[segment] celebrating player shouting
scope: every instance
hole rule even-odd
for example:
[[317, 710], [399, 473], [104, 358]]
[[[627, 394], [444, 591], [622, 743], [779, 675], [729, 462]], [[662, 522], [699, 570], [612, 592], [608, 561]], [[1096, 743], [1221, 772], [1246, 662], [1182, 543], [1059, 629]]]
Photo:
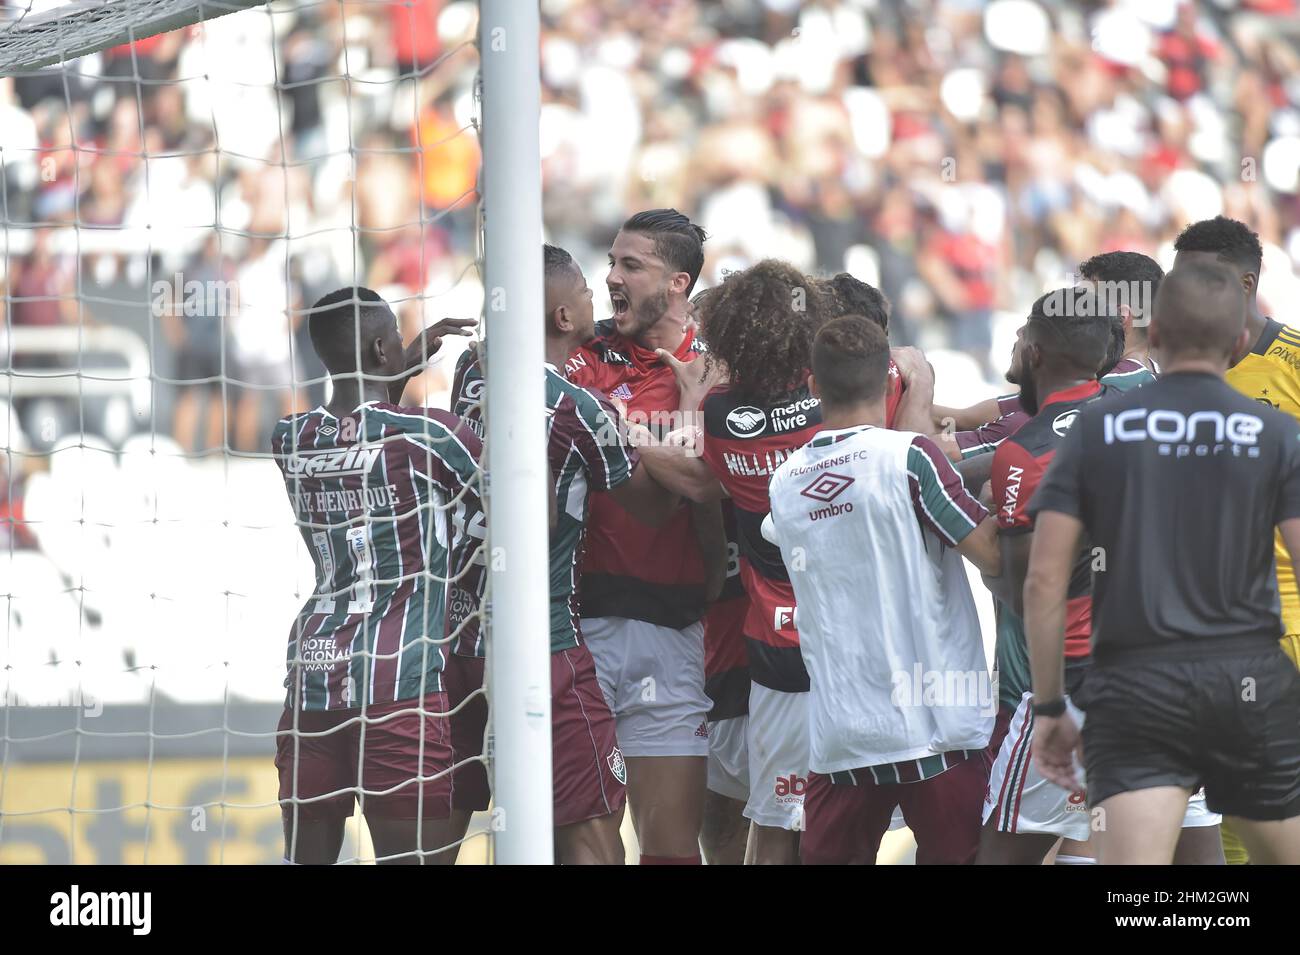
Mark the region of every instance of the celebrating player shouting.
[[[552, 724], [554, 817], [557, 858], [562, 863], [621, 864], [624, 855], [619, 830], [625, 798], [626, 766], [617, 742], [614, 720], [600, 687], [590, 652], [582, 641], [577, 600], [578, 570], [591, 492], [608, 492], [619, 506], [655, 525], [670, 519], [679, 502], [637, 467], [636, 452], [622, 442], [609, 401], [568, 381], [557, 369], [577, 346], [593, 338], [592, 294], [580, 267], [565, 250], [547, 244], [544, 248], [547, 450], [554, 486], [550, 543], [550, 638], [552, 657]], [[471, 421], [479, 418], [480, 367], [475, 359], [464, 366], [452, 401]], [[481, 657], [483, 646], [460, 641], [456, 652]]]
[[[628, 798], [645, 864], [697, 864], [708, 747], [707, 715], [712, 705], [704, 690], [703, 616], [706, 596], [706, 573], [690, 507], [682, 507], [663, 527], [650, 527], [598, 492], [592, 499], [580, 593], [582, 631], [593, 656], [603, 690], [617, 720], [619, 741], [627, 760]], [[612, 399], [620, 399], [634, 418], [672, 418], [679, 405], [674, 371], [660, 361], [655, 349], [664, 349], [682, 361], [690, 361], [702, 350], [688, 324], [688, 297], [702, 269], [704, 232], [675, 210], [654, 210], [634, 215], [624, 223], [611, 248], [607, 284], [615, 311], [612, 319], [597, 326], [597, 338], [574, 351], [564, 367], [570, 380]]]

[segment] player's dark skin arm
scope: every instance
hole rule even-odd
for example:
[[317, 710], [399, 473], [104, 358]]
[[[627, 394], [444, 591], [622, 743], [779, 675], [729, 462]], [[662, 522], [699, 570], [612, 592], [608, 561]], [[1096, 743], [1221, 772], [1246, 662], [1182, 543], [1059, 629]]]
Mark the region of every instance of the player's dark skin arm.
[[[1083, 523], [1074, 517], [1060, 512], [1043, 511], [1037, 517], [1024, 589], [1024, 623], [1029, 651], [1033, 693], [1036, 701], [1051, 702], [1064, 697], [1064, 647], [1068, 586], [1083, 531]], [[1035, 716], [1034, 757], [1038, 770], [1050, 781], [1071, 791], [1078, 787], [1072, 756], [1079, 743], [1079, 730], [1068, 713], [1058, 717]]]
[[941, 406], [932, 406], [932, 417], [934, 428], [943, 430], [950, 422], [953, 430], [973, 430], [997, 419], [1001, 414], [997, 398], [985, 400], [964, 409], [953, 409]]
[[642, 463], [635, 468], [630, 479], [608, 492], [615, 501], [639, 521], [653, 527], [663, 526], [671, 519], [682, 502], [678, 495], [655, 480], [649, 469], [644, 466], [644, 457]]
[[728, 560], [728, 548], [720, 504], [713, 502], [701, 504], [691, 504], [693, 522], [705, 572], [705, 603], [710, 604], [717, 600], [725, 584]]
[[984, 582], [993, 595], [1009, 606], [1017, 616], [1024, 616], [1024, 588], [1032, 544], [1033, 533], [1008, 534], [999, 533], [998, 538], [1002, 561], [1002, 574], [998, 577], [984, 577]]
[[443, 337], [449, 335], [470, 336], [478, 323], [478, 319], [460, 319], [450, 318], [441, 320], [418, 334], [404, 349], [404, 373], [387, 384], [390, 403], [400, 404], [402, 394], [409, 380], [425, 370], [428, 360], [440, 349]]
[[967, 559], [971, 561], [985, 578], [994, 578], [1002, 574], [1002, 556], [999, 548], [996, 521], [991, 518], [986, 518], [958, 544], [956, 549]]
[[711, 470], [685, 436], [676, 441], [670, 436], [671, 443], [639, 447], [643, 463], [657, 481], [677, 494], [697, 504], [715, 503], [728, 495]]
[[961, 477], [966, 488], [973, 495], [979, 494], [981, 488], [990, 480], [994, 454], [990, 452], [986, 452], [953, 463], [954, 468]]

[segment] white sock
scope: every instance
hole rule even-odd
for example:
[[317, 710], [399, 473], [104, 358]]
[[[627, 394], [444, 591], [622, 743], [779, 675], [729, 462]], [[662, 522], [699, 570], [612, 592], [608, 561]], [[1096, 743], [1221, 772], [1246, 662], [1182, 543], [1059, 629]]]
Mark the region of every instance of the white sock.
[[1071, 855], [1058, 854], [1055, 859], [1055, 865], [1096, 865], [1096, 859], [1091, 857], [1086, 857]]

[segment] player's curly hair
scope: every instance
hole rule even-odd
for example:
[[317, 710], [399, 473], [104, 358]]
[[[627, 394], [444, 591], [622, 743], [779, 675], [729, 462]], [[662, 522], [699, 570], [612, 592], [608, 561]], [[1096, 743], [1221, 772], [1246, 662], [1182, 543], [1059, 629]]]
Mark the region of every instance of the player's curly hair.
[[847, 315], [860, 315], [872, 321], [887, 333], [891, 308], [890, 303], [878, 289], [846, 272], [841, 272], [829, 278], [816, 278], [833, 300], [836, 316]]
[[799, 386], [811, 366], [812, 342], [819, 328], [834, 315], [833, 305], [822, 284], [814, 281], [788, 263], [768, 258], [745, 270], [732, 273], [699, 304], [700, 335], [708, 345], [709, 361], [721, 361], [729, 372], [730, 386], [741, 400], [759, 405], [776, 401]]
[[1221, 215], [1190, 224], [1175, 239], [1174, 246], [1175, 252], [1213, 252], [1221, 260], [1258, 274], [1262, 266], [1262, 246], [1257, 234], [1242, 222]]

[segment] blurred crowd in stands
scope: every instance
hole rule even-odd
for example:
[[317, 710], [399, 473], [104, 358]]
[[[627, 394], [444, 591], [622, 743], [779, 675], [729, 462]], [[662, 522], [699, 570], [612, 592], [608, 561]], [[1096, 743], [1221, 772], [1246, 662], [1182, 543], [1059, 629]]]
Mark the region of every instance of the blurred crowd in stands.
[[[847, 270], [879, 286], [893, 303], [894, 343], [964, 351], [986, 381], [998, 381], [1006, 356], [989, 352], [999, 315], [1013, 321], [1043, 288], [1063, 284], [1079, 261], [1103, 250], [1132, 249], [1162, 257], [1184, 223], [1221, 212], [1251, 224], [1266, 246], [1261, 303], [1282, 321], [1300, 321], [1300, 11], [1295, 0], [1097, 0], [542, 0], [542, 164], [548, 240], [571, 250], [600, 291], [607, 245], [625, 216], [639, 208], [676, 206], [711, 233], [703, 284], [767, 255], [826, 273]], [[355, 282], [378, 289], [396, 306], [408, 337], [443, 315], [476, 315], [483, 295], [475, 266], [479, 145], [473, 125], [476, 3], [435, 0], [354, 3], [310, 0], [250, 10], [42, 71], [0, 79], [0, 143], [3, 147], [3, 329], [108, 324], [132, 328], [149, 347], [155, 384], [148, 413], [107, 414], [110, 398], [17, 397], [21, 434], [11, 427], [7, 446], [47, 447], [71, 429], [99, 430], [115, 444], [132, 431], [170, 432], [185, 450], [264, 451], [273, 417], [322, 397], [321, 372], [305, 336], [304, 309], [328, 289]], [[9, 359], [14, 375], [75, 371], [85, 353], [20, 349]], [[407, 392], [410, 401], [439, 401], [447, 386], [446, 360]]]

